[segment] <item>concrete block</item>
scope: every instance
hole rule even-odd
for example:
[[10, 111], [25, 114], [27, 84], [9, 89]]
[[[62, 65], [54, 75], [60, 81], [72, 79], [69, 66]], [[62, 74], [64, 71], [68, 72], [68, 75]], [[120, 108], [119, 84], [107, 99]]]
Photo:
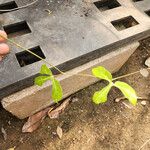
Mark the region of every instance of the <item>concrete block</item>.
[[[139, 43], [138, 42], [134, 42], [129, 44], [110, 53], [87, 63], [69, 71], [67, 75], [62, 75], [58, 76], [58, 80], [60, 81], [63, 88], [64, 95], [64, 99], [65, 98], [83, 88], [97, 81], [97, 79], [96, 78], [86, 77], [77, 76], [78, 73], [82, 73], [91, 74], [91, 69], [94, 67], [99, 66], [103, 66], [105, 67], [113, 73], [119, 70], [123, 64], [124, 64], [139, 45]], [[2, 103], [3, 107], [14, 115], [21, 119], [25, 118], [35, 113], [44, 108], [53, 104], [53, 102], [51, 99], [51, 84], [52, 83], [48, 82], [41, 87], [36, 86], [32, 86], [21, 91], [4, 98], [3, 97]]]
[[[112, 52], [120, 47], [124, 46], [130, 42], [136, 42], [150, 35], [150, 18], [143, 12], [150, 7], [149, 0], [139, 1], [134, 3], [130, 0], [78, 0], [65, 1], [63, 0], [39, 0], [37, 3], [29, 7], [15, 11], [0, 14], [0, 29], [4, 30], [10, 35], [8, 36], [26, 48], [31, 49], [37, 54], [43, 57], [47, 61], [58, 67], [64, 71], [68, 71], [74, 69], [94, 60], [98, 59], [103, 56]], [[10, 44], [11, 50], [10, 54], [0, 63], [0, 100], [9, 95], [32, 85], [34, 77], [37, 76], [39, 70], [43, 62], [38, 60], [27, 52], [22, 52], [23, 50]], [[9, 8], [7, 2], [12, 2], [11, 0], [0, 0], [0, 8]], [[14, 0], [18, 7], [23, 5], [29, 3], [29, 0]], [[105, 7], [98, 9], [94, 3], [98, 1], [107, 2]], [[49, 10], [53, 12], [50, 15], [46, 10]]]

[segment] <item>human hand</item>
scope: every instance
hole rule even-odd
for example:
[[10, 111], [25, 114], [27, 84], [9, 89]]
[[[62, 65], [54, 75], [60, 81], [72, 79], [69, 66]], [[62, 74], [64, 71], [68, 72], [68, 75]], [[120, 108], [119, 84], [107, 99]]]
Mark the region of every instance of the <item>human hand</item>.
[[[9, 46], [5, 43], [6, 41], [4, 38], [0, 37], [0, 62], [4, 56], [9, 53]], [[0, 35], [5, 36], [3, 37], [7, 37], [7, 35], [4, 31], [0, 30]]]

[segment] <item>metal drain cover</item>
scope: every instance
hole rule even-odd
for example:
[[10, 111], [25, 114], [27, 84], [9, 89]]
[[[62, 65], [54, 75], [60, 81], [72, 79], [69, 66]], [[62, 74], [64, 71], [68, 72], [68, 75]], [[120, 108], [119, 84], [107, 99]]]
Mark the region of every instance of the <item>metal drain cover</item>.
[[[149, 0], [128, 0], [97, 0], [93, 1], [71, 0], [40, 0], [32, 6], [26, 8], [10, 12], [0, 12], [0, 28], [4, 30], [8, 33], [8, 37], [14, 40], [21, 45], [29, 49], [40, 56], [47, 61], [65, 71], [74, 68], [108, 53], [130, 42], [136, 41], [146, 37], [150, 34], [150, 4]], [[11, 52], [0, 64], [0, 99], [5, 96], [22, 89], [33, 84], [33, 79], [38, 73], [43, 62], [26, 52], [12, 45], [11, 46]], [[31, 2], [30, 0], [1, 0], [0, 5], [0, 9], [11, 9], [16, 8]]]

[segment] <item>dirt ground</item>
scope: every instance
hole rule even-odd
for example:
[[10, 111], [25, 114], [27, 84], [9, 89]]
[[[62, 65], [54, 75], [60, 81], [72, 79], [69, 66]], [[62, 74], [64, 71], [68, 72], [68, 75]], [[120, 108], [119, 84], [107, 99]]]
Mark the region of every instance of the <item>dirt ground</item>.
[[[97, 106], [91, 102], [91, 97], [94, 92], [105, 84], [101, 82], [96, 83], [87, 88], [80, 91], [72, 96], [78, 99], [78, 101], [71, 103], [67, 108], [64, 113], [60, 115], [59, 119], [54, 119], [52, 120], [47, 117], [39, 128], [39, 129], [32, 133], [28, 134], [23, 134], [21, 131], [22, 126], [26, 120], [20, 120], [14, 117], [10, 114], [1, 108], [0, 109], [0, 128], [2, 127], [6, 130], [8, 138], [5, 142], [1, 131], [0, 134], [0, 150], [8, 150], [6, 149], [16, 146], [15, 150], [138, 150], [146, 141], [150, 139], [150, 104], [148, 101], [145, 107], [141, 105], [140, 100], [136, 107], [127, 107], [123, 102], [115, 103], [114, 100], [117, 97], [121, 96], [119, 91], [115, 89], [112, 90], [109, 95], [109, 101], [105, 104]], [[141, 67], [145, 67], [144, 64], [145, 60], [150, 56], [150, 38], [141, 42], [141, 45], [119, 72], [114, 75], [117, 76], [135, 71]], [[140, 74], [136, 74], [138, 75], [128, 77], [122, 80], [127, 82], [135, 88], [139, 96], [149, 96], [150, 90], [150, 78], [143, 78]], [[63, 130], [63, 136], [60, 140], [56, 134], [56, 129], [59, 124]], [[150, 150], [150, 141], [141, 149], [144, 150]]]

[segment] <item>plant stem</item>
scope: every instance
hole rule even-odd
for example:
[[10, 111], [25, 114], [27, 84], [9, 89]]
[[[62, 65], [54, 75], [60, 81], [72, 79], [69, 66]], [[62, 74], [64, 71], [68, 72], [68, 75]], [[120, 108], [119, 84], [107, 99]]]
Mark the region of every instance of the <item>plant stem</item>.
[[[12, 40], [8, 38], [3, 36], [3, 35], [0, 34], [1, 37], [9, 42], [14, 45], [24, 50], [25, 51], [26, 51], [33, 55], [41, 60], [45, 63], [49, 65], [50, 65], [50, 67], [54, 68], [61, 74], [66, 74], [66, 73], [62, 71], [58, 68], [44, 59], [30, 50], [24, 47]], [[75, 74], [73, 75], [82, 76], [90, 77], [97, 78], [95, 76], [88, 74]], [[67, 74], [69, 74], [68, 72]]]
[[54, 68], [62, 74], [66, 74], [65, 73], [61, 71], [61, 70], [50, 63], [38, 55], [28, 49], [24, 47], [12, 40], [7, 38], [2, 35], [0, 35], [1, 37], [8, 41], [12, 44], [28, 52], [41, 60], [45, 63], [49, 65]]
[[[140, 70], [127, 74], [114, 78], [113, 81], [116, 80], [120, 79], [133, 75], [140, 73]], [[150, 68], [145, 68], [148, 70], [150, 70]]]
[[[66, 73], [62, 71], [58, 68], [41, 57], [28, 49], [24, 47], [12, 40], [8, 38], [3, 36], [3, 35], [0, 34], [0, 38], [1, 37], [9, 42], [14, 45], [22, 49], [23, 50], [28, 52], [41, 60], [45, 63], [49, 65], [51, 67], [57, 70], [59, 73], [64, 75], [65, 74], [69, 74], [71, 73]], [[138, 73], [140, 73], [140, 71], [136, 71], [134, 72], [120, 76], [113, 79], [113, 81], [116, 80], [124, 78], [129, 76], [134, 75]], [[87, 77], [97, 78], [95, 76], [88, 74], [71, 74], [73, 75]], [[147, 68], [147, 70], [150, 70], [150, 68]]]

